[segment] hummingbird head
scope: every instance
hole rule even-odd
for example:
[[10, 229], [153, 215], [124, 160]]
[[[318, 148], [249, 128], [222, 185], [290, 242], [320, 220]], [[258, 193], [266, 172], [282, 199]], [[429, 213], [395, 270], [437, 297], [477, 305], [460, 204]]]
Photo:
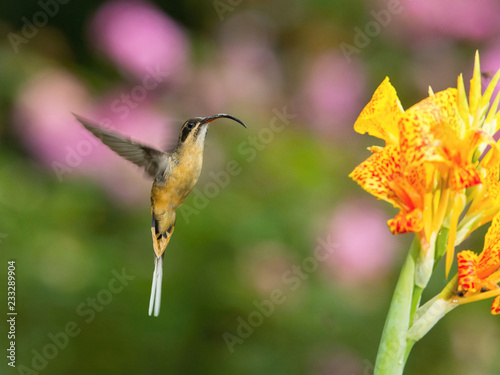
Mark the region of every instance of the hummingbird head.
[[199, 142], [199, 145], [202, 146], [204, 142], [206, 133], [208, 129], [208, 124], [217, 119], [222, 118], [228, 118], [233, 120], [239, 123], [246, 128], [246, 125], [240, 120], [230, 115], [226, 114], [217, 114], [212, 116], [204, 117], [196, 117], [192, 119], [187, 120], [183, 125], [180, 132], [179, 141], [179, 145], [187, 143], [194, 143]]

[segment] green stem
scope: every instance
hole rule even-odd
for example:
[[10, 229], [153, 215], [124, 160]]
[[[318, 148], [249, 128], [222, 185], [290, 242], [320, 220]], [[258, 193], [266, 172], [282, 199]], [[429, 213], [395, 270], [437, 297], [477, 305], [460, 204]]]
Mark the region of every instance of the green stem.
[[414, 315], [419, 305], [421, 297], [422, 294], [424, 289], [416, 285], [415, 284], [413, 291], [412, 298], [412, 302], [410, 312], [410, 317], [409, 325], [410, 327], [413, 322]]
[[404, 358], [405, 364], [407, 360], [413, 346], [416, 342], [415, 340], [407, 339], [406, 345], [405, 360]]
[[[419, 306], [422, 294], [424, 289], [416, 285], [414, 287], [410, 312], [410, 316], [409, 323], [408, 327], [410, 327], [413, 323], [416, 311]], [[407, 359], [412, 348], [416, 341], [409, 339], [407, 339], [406, 344], [406, 348], [404, 360], [404, 363], [406, 363]]]
[[[384, 327], [375, 365], [374, 375], [402, 375], [408, 353], [406, 333], [410, 325], [410, 318], [416, 309], [422, 291], [415, 290], [414, 286], [416, 266], [420, 251], [420, 243], [416, 237], [413, 242], [397, 283]], [[410, 343], [410, 350], [414, 343]]]

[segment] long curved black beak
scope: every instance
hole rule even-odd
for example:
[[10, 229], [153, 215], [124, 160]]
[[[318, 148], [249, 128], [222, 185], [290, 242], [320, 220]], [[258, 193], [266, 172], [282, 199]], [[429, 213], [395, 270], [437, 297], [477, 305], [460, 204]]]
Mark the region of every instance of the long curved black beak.
[[209, 116], [204, 118], [201, 120], [201, 124], [209, 123], [219, 118], [228, 118], [237, 122], [246, 128], [248, 127], [242, 122], [242, 121], [235, 117], [227, 114], [217, 114], [215, 115]]

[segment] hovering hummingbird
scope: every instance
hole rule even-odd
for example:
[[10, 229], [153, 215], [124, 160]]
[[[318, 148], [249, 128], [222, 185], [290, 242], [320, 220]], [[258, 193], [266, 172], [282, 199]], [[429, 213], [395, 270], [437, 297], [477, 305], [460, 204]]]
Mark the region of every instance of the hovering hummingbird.
[[155, 258], [155, 262], [149, 308], [149, 315], [159, 316], [161, 300], [162, 268], [164, 253], [172, 235], [175, 225], [177, 208], [182, 204], [193, 189], [199, 178], [202, 168], [204, 144], [209, 123], [220, 118], [227, 118], [235, 121], [246, 127], [242, 121], [228, 114], [218, 114], [207, 117], [197, 117], [188, 120], [182, 125], [177, 145], [172, 153], [163, 152], [136, 142], [124, 136], [113, 133], [98, 127], [91, 122], [75, 114], [75, 118], [86, 128], [117, 154], [145, 169], [146, 173], [154, 179], [151, 192], [151, 229]]

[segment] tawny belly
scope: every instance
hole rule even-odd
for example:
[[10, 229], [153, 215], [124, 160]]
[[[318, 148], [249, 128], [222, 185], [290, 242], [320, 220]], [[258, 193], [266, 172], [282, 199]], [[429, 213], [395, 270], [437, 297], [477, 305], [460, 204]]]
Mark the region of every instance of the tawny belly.
[[175, 210], [182, 204], [193, 189], [197, 182], [201, 171], [201, 161], [195, 160], [187, 160], [180, 169], [180, 165], [175, 167], [171, 172], [164, 184], [154, 183], [152, 188], [151, 197], [152, 208], [156, 219], [158, 220], [167, 213], [172, 212], [175, 219]]

